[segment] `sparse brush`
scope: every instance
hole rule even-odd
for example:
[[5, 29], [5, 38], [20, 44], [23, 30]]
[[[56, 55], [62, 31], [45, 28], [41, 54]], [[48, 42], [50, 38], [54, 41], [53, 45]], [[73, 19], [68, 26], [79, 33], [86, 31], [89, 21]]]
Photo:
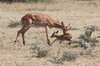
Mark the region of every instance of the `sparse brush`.
[[32, 53], [36, 52], [40, 47], [39, 48], [38, 43], [32, 43], [30, 48]]
[[68, 52], [63, 52], [62, 59], [65, 60], [69, 61], [74, 60], [76, 59], [77, 55], [77, 53], [72, 51], [66, 51]]
[[71, 61], [76, 59], [79, 54], [78, 52], [74, 51], [66, 51], [64, 52], [63, 52], [61, 56], [53, 58], [53, 60], [50, 60], [51, 62], [59, 64], [63, 64], [64, 61]]
[[93, 37], [95, 38], [91, 38], [90, 41], [90, 42], [95, 43], [99, 43], [99, 39], [98, 41], [97, 38]]
[[90, 46], [95, 46], [97, 42], [98, 43], [99, 43], [99, 39], [98, 41], [96, 37], [92, 38], [90, 36], [90, 38], [83, 36], [85, 35], [80, 35], [80, 39], [81, 38], [77, 43], [78, 43], [85, 46], [88, 44], [90, 44]]
[[99, 39], [98, 41], [97, 38], [93, 37], [95, 38], [91, 38], [91, 40], [90, 38], [91, 46], [96, 46], [96, 43], [99, 43]]
[[20, 22], [16, 21], [11, 21], [8, 26], [9, 27], [15, 28], [16, 27], [21, 24]]
[[86, 38], [85, 35], [81, 34], [78, 38], [85, 39]]
[[44, 57], [48, 54], [48, 50], [46, 49], [42, 49], [44, 48], [38, 50], [37, 58], [38, 57], [39, 58]]
[[78, 28], [70, 26], [68, 29], [71, 30], [80, 30]]
[[83, 46], [84, 48], [85, 49], [90, 48], [91, 47], [91, 43], [87, 42], [83, 40], [80, 44], [82, 48]]
[[92, 26], [87, 26], [85, 31], [83, 35], [82, 33], [78, 38], [80, 39], [78, 43], [82, 46], [80, 47], [84, 47], [84, 49], [90, 48], [91, 47], [96, 45], [94, 44], [100, 42], [95, 38], [93, 38], [91, 37], [93, 32], [95, 31], [95, 26], [91, 25]]
[[80, 55], [84, 55], [91, 54], [91, 53], [94, 48], [93, 47], [89, 47], [91, 48], [87, 48], [85, 51], [81, 51], [80, 54]]
[[42, 48], [38, 49], [38, 53], [37, 56], [38, 58], [45, 57], [49, 52], [49, 50], [48, 49], [44, 47], [45, 48]]
[[49, 47], [45, 47], [42, 43], [42, 45], [38, 42], [34, 42], [29, 46], [31, 46], [30, 49], [32, 50], [32, 54], [33, 52], [38, 54], [36, 55], [38, 56], [35, 56], [39, 58], [44, 57], [49, 53], [50, 49]]
[[91, 53], [94, 48], [87, 48], [85, 52], [85, 54], [91, 54]]

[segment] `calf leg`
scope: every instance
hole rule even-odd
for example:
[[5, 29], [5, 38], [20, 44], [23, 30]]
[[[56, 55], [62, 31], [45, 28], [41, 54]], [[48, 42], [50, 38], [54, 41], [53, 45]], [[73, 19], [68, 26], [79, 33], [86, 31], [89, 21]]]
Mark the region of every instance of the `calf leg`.
[[58, 39], [56, 39], [49, 45], [51, 45]]

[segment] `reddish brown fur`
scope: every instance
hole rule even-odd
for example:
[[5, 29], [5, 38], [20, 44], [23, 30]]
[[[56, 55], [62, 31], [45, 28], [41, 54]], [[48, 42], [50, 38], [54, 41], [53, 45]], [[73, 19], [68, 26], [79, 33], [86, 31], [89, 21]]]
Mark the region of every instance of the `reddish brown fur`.
[[17, 34], [17, 36], [15, 42], [15, 44], [17, 40], [19, 35], [22, 34], [23, 43], [25, 46], [25, 41], [24, 36], [25, 32], [32, 26], [33, 23], [35, 26], [45, 27], [46, 33], [48, 44], [50, 44], [50, 42], [48, 38], [48, 35], [47, 26], [50, 28], [58, 28], [62, 29], [63, 26], [59, 24], [55, 23], [57, 22], [49, 16], [44, 14], [38, 13], [28, 13], [30, 14], [26, 14], [26, 15], [22, 17], [21, 22], [23, 26], [22, 29], [19, 30]]
[[51, 37], [51, 38], [55, 37], [59, 40], [66, 40], [70, 41], [72, 37], [73, 36], [69, 33], [67, 33], [60, 35], [55, 35], [55, 32], [54, 32]]
[[[53, 19], [48, 15], [43, 14], [39, 13], [28, 13], [30, 14], [26, 14], [26, 15], [22, 17], [21, 21], [22, 19], [22, 21], [23, 26], [24, 25], [28, 24], [26, 25], [32, 24], [32, 23], [36, 25], [37, 26], [41, 26], [39, 27], [47, 25], [48, 26], [52, 28], [53, 27], [58, 28], [62, 28], [62, 25], [57, 24], [55, 20]], [[25, 24], [23, 24], [23, 22], [25, 23], [25, 22], [25, 21], [23, 21], [24, 20], [26, 20], [26, 21], [26, 24]]]
[[53, 33], [51, 37], [51, 38], [56, 37], [56, 39], [54, 40], [52, 44], [54, 43], [54, 41], [59, 40], [64, 41], [62, 40], [66, 40], [69, 41], [69, 45], [72, 37], [72, 35], [71, 34], [67, 32], [66, 34], [66, 30], [67, 31], [66, 27], [62, 21], [61, 23], [63, 27], [63, 34], [61, 35], [56, 35], [54, 34], [59, 32], [58, 31]]

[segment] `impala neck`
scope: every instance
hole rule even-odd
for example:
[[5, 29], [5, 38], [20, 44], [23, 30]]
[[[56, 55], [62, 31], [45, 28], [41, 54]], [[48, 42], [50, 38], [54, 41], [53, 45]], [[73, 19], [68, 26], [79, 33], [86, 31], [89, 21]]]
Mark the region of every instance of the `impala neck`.
[[63, 29], [63, 26], [59, 24], [56, 23], [56, 25], [55, 23], [53, 27]]

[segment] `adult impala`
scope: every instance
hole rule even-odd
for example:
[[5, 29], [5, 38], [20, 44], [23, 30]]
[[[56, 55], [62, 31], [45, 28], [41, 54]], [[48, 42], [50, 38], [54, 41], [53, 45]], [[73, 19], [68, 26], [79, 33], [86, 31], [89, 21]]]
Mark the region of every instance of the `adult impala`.
[[[16, 39], [15, 40], [15, 44], [17, 40], [19, 35], [22, 34], [23, 44], [24, 45], [25, 45], [25, 41], [24, 36], [25, 32], [32, 26], [33, 23], [35, 26], [44, 27], [45, 27], [46, 34], [47, 38], [47, 42], [49, 46], [50, 45], [50, 41], [48, 37], [48, 32], [47, 27], [52, 28], [61, 28], [61, 30], [63, 26], [59, 24], [57, 24], [57, 22], [48, 15], [43, 14], [39, 13], [34, 13], [36, 12], [27, 14], [21, 18], [21, 22], [23, 26], [17, 33]], [[67, 27], [66, 26], [66, 28], [67, 28]]]

